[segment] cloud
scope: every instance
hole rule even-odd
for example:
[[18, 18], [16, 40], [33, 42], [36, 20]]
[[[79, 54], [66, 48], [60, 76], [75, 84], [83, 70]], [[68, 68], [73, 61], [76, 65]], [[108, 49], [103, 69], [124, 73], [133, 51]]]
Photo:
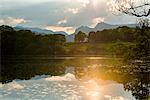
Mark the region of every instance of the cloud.
[[79, 3], [82, 3], [82, 6], [85, 7], [90, 3], [90, 0], [78, 0]]
[[27, 21], [25, 19], [19, 18], [7, 17], [8, 18], [0, 19], [0, 25], [6, 25], [15, 26], [22, 23], [26, 23]]
[[[16, 21], [5, 21], [7, 20], [12, 20], [12, 18], [6, 18], [6, 16], [13, 16], [13, 18], [14, 19], [20, 19], [22, 18], [28, 19], [33, 22], [32, 23], [27, 20], [28, 21], [22, 21], [25, 19], [22, 19], [21, 23], [18, 25], [29, 27], [40, 27], [44, 28], [48, 25], [53, 26], [58, 26], [65, 27], [65, 30], [68, 26], [70, 27], [77, 28], [81, 26], [93, 26], [97, 24], [95, 23], [101, 22], [101, 20], [97, 18], [99, 17], [104, 18], [105, 22], [108, 23], [113, 24], [132, 23], [136, 22], [136, 21], [135, 17], [129, 16], [128, 15], [116, 16], [109, 10], [110, 6], [109, 3], [106, 3], [110, 0], [36, 0], [38, 1], [33, 0], [22, 0], [25, 2], [29, 2], [27, 3], [22, 3], [22, 1], [18, 0], [12, 0], [14, 1], [8, 0], [2, 0], [4, 3], [2, 6], [0, 10], [2, 13], [0, 16], [0, 24], [5, 23], [16, 25]], [[34, 3], [31, 3], [35, 5], [31, 5], [30, 6], [30, 1]], [[54, 1], [52, 2], [44, 2], [46, 1]], [[37, 4], [37, 1], [42, 2]], [[3, 5], [6, 5], [6, 7], [3, 7]], [[16, 1], [18, 2], [13, 2]], [[14, 5], [13, 7], [11, 6]]]
[[77, 14], [79, 12], [79, 8], [69, 8], [64, 11], [65, 13], [70, 12], [74, 14]]
[[106, 21], [105, 20], [105, 18], [101, 17], [96, 17], [98, 18], [94, 18], [92, 21], [92, 23], [91, 27], [95, 27], [98, 23]]
[[56, 23], [59, 25], [67, 23], [67, 19], [63, 19], [59, 21]]
[[75, 29], [76, 28], [71, 27], [67, 27], [55, 26], [47, 26], [46, 29], [56, 31], [63, 31], [69, 34], [70, 34], [74, 33]]

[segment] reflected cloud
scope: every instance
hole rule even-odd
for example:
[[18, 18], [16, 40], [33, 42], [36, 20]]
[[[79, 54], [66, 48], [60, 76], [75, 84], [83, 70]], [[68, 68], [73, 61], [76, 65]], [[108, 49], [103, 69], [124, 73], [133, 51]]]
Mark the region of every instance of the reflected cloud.
[[[5, 99], [9, 100], [16, 99], [29, 99], [48, 100], [136, 100], [131, 96], [133, 95], [129, 92], [124, 91], [123, 87], [124, 86], [117, 83], [113, 82], [103, 85], [100, 83], [106, 82], [102, 80], [99, 82], [95, 80], [86, 79], [85, 81], [84, 79], [80, 80], [76, 79], [74, 74], [67, 73], [66, 75], [60, 76], [55, 76], [51, 77], [49, 76], [46, 78], [39, 78], [35, 80], [34, 78], [30, 80], [18, 81], [14, 81], [10, 83], [3, 85], [0, 84], [1, 85], [0, 90], [0, 92], [3, 94], [0, 94], [0, 99], [6, 100]], [[17, 91], [15, 90], [13, 89], [17, 89]]]

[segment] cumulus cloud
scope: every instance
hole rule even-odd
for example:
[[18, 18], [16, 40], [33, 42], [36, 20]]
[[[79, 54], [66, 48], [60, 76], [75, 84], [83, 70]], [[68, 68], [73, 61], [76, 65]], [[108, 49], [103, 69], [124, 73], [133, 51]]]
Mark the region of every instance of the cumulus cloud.
[[66, 13], [70, 12], [74, 14], [77, 14], [79, 12], [79, 8], [69, 8], [64, 11]]
[[93, 19], [92, 18], [92, 23], [91, 27], [95, 27], [98, 23], [106, 21], [105, 20], [105, 18], [101, 17], [97, 17]]
[[59, 25], [67, 23], [67, 19], [63, 19], [59, 21], [56, 23]]
[[56, 31], [63, 31], [69, 33], [67, 34], [71, 34], [74, 33], [75, 29], [72, 27], [67, 27], [55, 26], [47, 26], [46, 29]]
[[21, 18], [18, 18], [9, 17], [1, 19], [0, 20], [0, 25], [6, 25], [15, 26], [22, 23], [26, 23], [26, 20]]
[[[8, 0], [1, 0], [6, 2], [2, 5], [2, 6], [0, 10], [2, 13], [0, 20], [0, 24], [13, 24], [13, 26], [19, 24], [25, 26], [36, 27], [40, 27], [45, 28], [47, 24], [48, 25], [55, 26], [60, 26], [64, 28], [58, 28], [64, 30], [67, 26], [76, 28], [82, 26], [95, 26], [97, 23], [102, 21], [105, 20], [105, 22], [112, 24], [123, 24], [132, 23], [136, 22], [136, 21], [135, 17], [130, 16], [126, 15], [119, 16], [115, 16], [109, 8], [111, 8], [111, 10], [113, 10], [107, 2], [111, 0], [36, 0], [38, 1], [30, 0], [22, 0], [24, 1], [16, 0], [12, 0], [14, 1]], [[27, 20], [21, 19], [20, 16], [23, 16], [23, 18], [30, 19], [31, 23]], [[5, 18], [5, 16], [14, 16], [14, 18]], [[5, 5], [7, 5], [7, 7], [3, 7], [4, 4]], [[29, 3], [22, 3], [23, 1]], [[26, 6], [24, 6], [20, 5], [22, 4]], [[38, 5], [37, 2], [40, 2]], [[30, 4], [34, 4], [35, 5], [30, 5]], [[54, 2], [51, 2], [49, 1], [53, 1]], [[13, 2], [16, 1], [18, 2]], [[48, 2], [44, 2], [47, 1], [48, 1]], [[10, 21], [5, 21], [8, 20]], [[20, 21], [15, 21], [18, 20]]]
[[85, 7], [90, 3], [90, 0], [78, 0], [78, 2], [82, 3], [82, 6]]

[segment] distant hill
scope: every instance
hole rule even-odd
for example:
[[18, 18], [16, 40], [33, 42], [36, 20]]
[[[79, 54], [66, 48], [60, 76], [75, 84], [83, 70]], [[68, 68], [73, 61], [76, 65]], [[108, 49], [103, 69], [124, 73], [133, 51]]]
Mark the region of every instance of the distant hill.
[[31, 30], [33, 32], [41, 34], [62, 34], [66, 36], [66, 38], [67, 42], [71, 42], [74, 41], [75, 34], [76, 34], [80, 31], [81, 31], [87, 34], [88, 36], [89, 32], [94, 31], [94, 32], [99, 31], [101, 31], [105, 29], [114, 29], [120, 26], [137, 27], [136, 26], [138, 25], [134, 24], [127, 24], [113, 25], [107, 23], [101, 22], [103, 23], [99, 23], [93, 28], [91, 28], [87, 26], [82, 26], [76, 29], [74, 33], [70, 35], [69, 36], [66, 32], [62, 31], [59, 31], [55, 32], [51, 30], [49, 30], [38, 28], [33, 28], [20, 26], [13, 27], [17, 30], [23, 30], [21, 29]]
[[132, 27], [136, 27], [136, 24], [127, 24], [113, 25], [109, 24], [102, 22], [103, 23], [99, 23], [93, 28], [91, 28], [87, 26], [82, 26], [76, 29], [74, 34], [76, 34], [80, 31], [81, 31], [87, 34], [88, 36], [88, 33], [92, 31], [96, 32], [97, 31], [101, 31], [105, 29], [114, 29], [120, 26], [125, 26]]
[[65, 32], [61, 31], [57, 31], [55, 32], [51, 30], [49, 30], [38, 28], [33, 28], [20, 26], [15, 26], [17, 27], [13, 27], [17, 30], [31, 30], [33, 32], [41, 34], [62, 34], [66, 36], [69, 35]]
[[101, 31], [105, 29], [114, 29], [120, 26], [125, 26], [132, 27], [133, 28], [137, 26], [136, 24], [127, 24], [113, 25], [109, 24], [102, 22], [103, 23], [99, 23], [93, 28], [91, 28], [87, 26], [82, 26], [76, 29], [74, 33], [68, 36], [67, 35], [69, 42], [75, 41], [74, 40], [75, 34], [76, 34], [80, 31], [81, 31], [87, 34], [88, 36], [89, 32], [94, 31], [94, 32], [99, 31]]

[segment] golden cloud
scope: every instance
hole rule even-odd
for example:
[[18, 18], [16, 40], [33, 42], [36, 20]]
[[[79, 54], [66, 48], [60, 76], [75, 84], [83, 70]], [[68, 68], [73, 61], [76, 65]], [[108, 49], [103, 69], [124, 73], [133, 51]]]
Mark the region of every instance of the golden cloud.
[[55, 26], [47, 26], [46, 28], [47, 30], [58, 31], [63, 31], [69, 34], [72, 34], [75, 30], [75, 28], [71, 27], [67, 27]]
[[0, 25], [5, 25], [16, 26], [16, 25], [21, 23], [25, 23], [27, 21], [25, 19], [19, 18], [7, 17], [8, 18], [0, 19]]
[[105, 18], [101, 17], [97, 17], [92, 20], [92, 24], [91, 27], [95, 27], [97, 24], [105, 21]]

